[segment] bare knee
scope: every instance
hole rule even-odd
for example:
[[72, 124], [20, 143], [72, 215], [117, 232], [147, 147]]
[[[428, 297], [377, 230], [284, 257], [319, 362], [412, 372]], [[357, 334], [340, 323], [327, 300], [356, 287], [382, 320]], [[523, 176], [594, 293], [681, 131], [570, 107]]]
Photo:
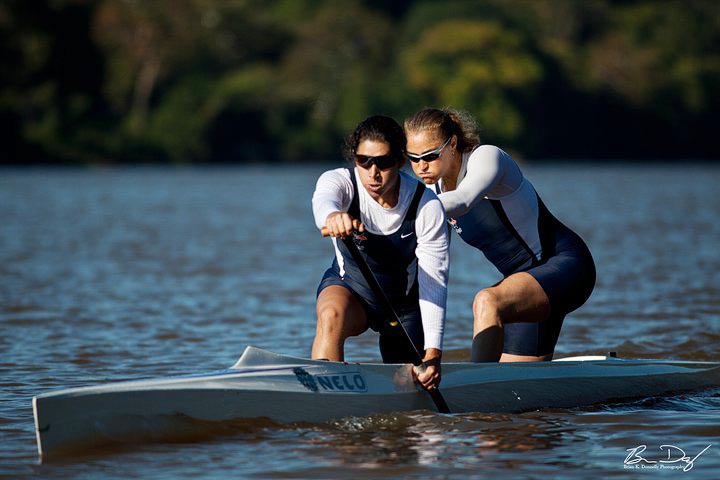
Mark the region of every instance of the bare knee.
[[500, 316], [499, 300], [496, 293], [489, 289], [485, 289], [478, 292], [473, 301], [473, 336], [490, 328], [502, 328], [502, 320]]
[[500, 302], [496, 294], [491, 289], [485, 289], [478, 292], [473, 301], [473, 313], [475, 313], [475, 318], [499, 318], [500, 308]]
[[326, 306], [317, 312], [317, 323], [316, 332], [317, 336], [326, 339], [343, 339], [343, 327], [342, 329], [343, 318], [340, 311], [336, 308], [332, 306]]

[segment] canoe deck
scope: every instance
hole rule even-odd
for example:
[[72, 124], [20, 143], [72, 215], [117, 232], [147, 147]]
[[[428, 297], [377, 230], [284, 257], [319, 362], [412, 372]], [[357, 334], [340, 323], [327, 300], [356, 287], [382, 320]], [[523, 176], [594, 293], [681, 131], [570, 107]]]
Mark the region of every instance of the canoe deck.
[[[229, 369], [205, 374], [114, 383], [100, 386], [76, 388], [47, 393], [32, 398], [39, 454], [45, 456], [110, 443], [142, 442], [169, 438], [192, 427], [193, 422], [226, 422], [262, 418], [278, 422], [321, 422], [339, 418], [397, 411], [436, 410], [430, 397], [412, 381], [411, 365], [358, 364], [309, 360], [247, 347], [241, 358]], [[547, 408], [567, 408], [720, 386], [720, 363], [655, 360], [631, 360], [608, 357], [578, 357], [548, 362], [487, 364], [443, 363], [442, 393], [453, 413], [474, 412], [517, 412]]]

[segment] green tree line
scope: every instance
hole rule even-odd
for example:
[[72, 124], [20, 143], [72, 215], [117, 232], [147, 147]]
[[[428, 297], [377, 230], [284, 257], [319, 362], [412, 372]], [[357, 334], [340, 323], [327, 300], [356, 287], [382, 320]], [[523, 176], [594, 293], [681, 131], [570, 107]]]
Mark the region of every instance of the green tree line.
[[369, 0], [2, 0], [0, 10], [0, 163], [167, 163], [278, 161], [293, 162], [337, 158], [341, 139], [359, 120], [378, 112], [401, 119], [426, 106], [450, 106], [467, 110], [479, 120], [482, 140], [519, 152], [525, 158], [720, 158], [716, 134], [720, 121], [720, 2], [713, 0], [658, 1], [564, 0], [393, 1]]

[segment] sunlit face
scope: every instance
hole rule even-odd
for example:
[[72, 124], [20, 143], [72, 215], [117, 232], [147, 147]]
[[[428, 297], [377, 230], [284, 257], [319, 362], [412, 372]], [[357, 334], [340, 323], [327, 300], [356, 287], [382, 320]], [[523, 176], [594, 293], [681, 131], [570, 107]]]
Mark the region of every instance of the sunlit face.
[[[366, 168], [358, 165], [358, 171], [361, 182], [372, 198], [378, 201], [381, 197], [385, 197], [394, 188], [399, 187], [399, 172], [400, 162], [389, 168], [381, 170], [375, 163], [371, 163], [370, 167]], [[364, 140], [359, 143], [355, 153], [358, 155], [369, 157], [382, 157], [390, 154], [390, 147], [388, 143], [380, 141], [370, 140]]]
[[[454, 135], [450, 139], [437, 137], [433, 132], [427, 131], [420, 131], [418, 132], [407, 132], [407, 149], [412, 167], [416, 175], [426, 184], [434, 184], [447, 173], [453, 158], [452, 152], [456, 151], [457, 139]], [[421, 156], [432, 152], [439, 152], [439, 155], [433, 160], [420, 159], [419, 161], [413, 161], [412, 155]], [[434, 157], [433, 154], [428, 157]]]

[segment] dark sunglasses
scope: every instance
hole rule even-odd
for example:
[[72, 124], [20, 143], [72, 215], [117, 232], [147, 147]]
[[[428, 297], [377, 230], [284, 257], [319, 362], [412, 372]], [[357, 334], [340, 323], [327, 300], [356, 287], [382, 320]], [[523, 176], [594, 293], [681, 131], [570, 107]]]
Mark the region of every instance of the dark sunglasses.
[[418, 163], [416, 162], [424, 161], [428, 162], [436, 160], [440, 156], [442, 151], [449, 143], [453, 136], [450, 136], [443, 145], [435, 149], [419, 155], [407, 151], [407, 156], [411, 162]]
[[385, 170], [397, 165], [397, 161], [396, 158], [390, 155], [374, 156], [369, 156], [365, 155], [355, 154], [354, 158], [355, 164], [362, 168], [369, 169], [374, 164], [381, 170]]

